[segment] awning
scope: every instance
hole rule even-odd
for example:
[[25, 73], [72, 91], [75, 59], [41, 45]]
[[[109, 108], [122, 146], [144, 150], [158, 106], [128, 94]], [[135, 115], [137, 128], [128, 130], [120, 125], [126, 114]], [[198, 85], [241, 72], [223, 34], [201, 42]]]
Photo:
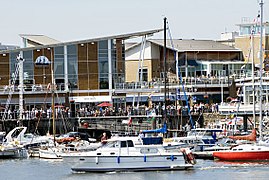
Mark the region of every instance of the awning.
[[[199, 65], [196, 60], [187, 60], [188, 67], [189, 66], [198, 66]], [[186, 60], [179, 60], [178, 64], [180, 65], [178, 66], [185, 66], [186, 64]]]
[[166, 133], [167, 131], [167, 127], [166, 123], [165, 123], [162, 128], [158, 129], [148, 130], [143, 130], [142, 133]]

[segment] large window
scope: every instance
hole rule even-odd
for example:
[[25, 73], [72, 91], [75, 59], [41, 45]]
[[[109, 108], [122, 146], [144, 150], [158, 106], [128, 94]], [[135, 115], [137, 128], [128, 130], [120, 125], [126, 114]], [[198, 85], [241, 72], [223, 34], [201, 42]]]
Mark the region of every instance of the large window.
[[77, 47], [76, 45], [70, 45], [68, 46], [67, 47], [67, 54], [68, 70], [68, 81], [70, 85], [70, 88], [75, 89], [79, 88], [78, 87], [77, 85], [78, 81], [78, 69]]
[[99, 81], [99, 88], [102, 89], [107, 89], [109, 88], [108, 73], [108, 41], [104, 40], [105, 41], [99, 41], [98, 46], [98, 63]]
[[[11, 79], [15, 78], [15, 73], [17, 65], [17, 59], [16, 61], [18, 54], [19, 56], [19, 52], [14, 52], [16, 53], [10, 53], [10, 60], [9, 58], [10, 64], [10, 75]], [[18, 73], [17, 74], [16, 80], [17, 79], [19, 78]]]
[[64, 47], [62, 46], [58, 47], [55, 47], [54, 52], [55, 50], [54, 57], [54, 75], [55, 79], [64, 79]]
[[251, 34], [251, 29], [250, 31], [251, 27], [247, 26], [242, 26], [244, 27], [240, 27], [240, 35], [247, 35]]
[[24, 80], [28, 81], [26, 80], [33, 80], [34, 70], [33, 55], [33, 51], [31, 50], [32, 51], [27, 51], [23, 52], [24, 63], [23, 63], [24, 79]]

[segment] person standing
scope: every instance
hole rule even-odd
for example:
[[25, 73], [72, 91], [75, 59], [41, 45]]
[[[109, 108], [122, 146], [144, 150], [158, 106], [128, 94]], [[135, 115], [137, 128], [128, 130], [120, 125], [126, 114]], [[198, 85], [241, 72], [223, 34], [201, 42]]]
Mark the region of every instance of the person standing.
[[104, 145], [107, 143], [107, 138], [108, 140], [106, 133], [107, 132], [104, 132], [101, 138], [101, 144]]

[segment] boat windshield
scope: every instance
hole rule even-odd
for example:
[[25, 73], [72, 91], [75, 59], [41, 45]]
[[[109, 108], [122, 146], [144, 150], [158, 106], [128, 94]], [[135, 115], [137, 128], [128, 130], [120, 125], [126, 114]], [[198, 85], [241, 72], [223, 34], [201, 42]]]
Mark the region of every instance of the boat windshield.
[[119, 147], [119, 145], [117, 141], [109, 141], [104, 145], [103, 144], [102, 148], [110, 148]]

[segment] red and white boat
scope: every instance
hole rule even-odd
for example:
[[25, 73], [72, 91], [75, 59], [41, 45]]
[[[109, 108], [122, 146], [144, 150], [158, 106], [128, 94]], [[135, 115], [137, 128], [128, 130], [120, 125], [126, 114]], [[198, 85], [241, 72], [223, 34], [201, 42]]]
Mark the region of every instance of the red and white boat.
[[232, 150], [219, 151], [213, 152], [214, 159], [215, 158], [216, 158], [220, 160], [229, 161], [269, 161], [269, 147], [267, 146], [252, 144], [242, 144], [244, 145], [239, 145], [232, 148], [230, 149]]

